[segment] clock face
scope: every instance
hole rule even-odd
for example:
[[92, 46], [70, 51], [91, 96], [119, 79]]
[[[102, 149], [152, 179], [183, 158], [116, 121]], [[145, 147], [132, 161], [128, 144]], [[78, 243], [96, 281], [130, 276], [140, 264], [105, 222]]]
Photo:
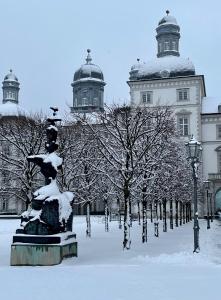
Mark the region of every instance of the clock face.
[[160, 75], [161, 73], [161, 77], [165, 78], [169, 77], [169, 73], [170, 75], [169, 71], [165, 70], [161, 71]]

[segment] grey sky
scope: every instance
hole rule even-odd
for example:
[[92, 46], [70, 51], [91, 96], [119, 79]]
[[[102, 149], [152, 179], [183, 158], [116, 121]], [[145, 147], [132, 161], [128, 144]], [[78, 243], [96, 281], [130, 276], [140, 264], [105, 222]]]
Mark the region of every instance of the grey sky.
[[220, 0], [161, 0], [157, 1], [141, 0], [132, 1], [128, 0], [87, 0], [83, 1], [69, 0], [13, 0], [7, 1], [0, 0], [0, 29], [1, 43], [0, 78], [2, 79], [11, 67], [18, 77], [21, 84], [20, 97], [20, 105], [29, 110], [35, 111], [41, 109], [45, 110], [51, 105], [56, 105], [63, 109], [67, 108], [67, 104], [72, 104], [72, 91], [71, 84], [74, 72], [85, 60], [87, 47], [92, 50], [93, 63], [98, 64], [103, 71], [106, 83], [104, 99], [106, 103], [115, 102], [122, 102], [129, 98], [129, 89], [126, 83], [131, 65], [135, 63], [137, 57], [144, 61], [156, 57], [156, 50], [155, 29], [159, 20], [165, 15], [165, 10], [169, 8], [171, 15], [175, 16], [181, 28], [180, 52], [182, 57], [189, 57], [195, 65], [197, 74], [205, 74], [207, 94], [218, 98], [221, 94], [220, 58], [221, 40], [220, 17], [221, 5]]

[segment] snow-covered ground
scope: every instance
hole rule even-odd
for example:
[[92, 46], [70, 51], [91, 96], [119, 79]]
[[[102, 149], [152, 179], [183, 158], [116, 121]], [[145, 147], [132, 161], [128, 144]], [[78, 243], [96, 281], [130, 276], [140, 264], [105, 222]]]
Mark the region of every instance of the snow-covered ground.
[[92, 239], [86, 238], [85, 231], [85, 219], [81, 217], [74, 217], [74, 230], [77, 234], [79, 245], [79, 257], [64, 260], [61, 265], [50, 267], [9, 267], [10, 251], [10, 246], [13, 234], [20, 220], [0, 220], [0, 300], [21, 300], [26, 299], [57, 300], [71, 299], [80, 300], [129, 300], [142, 299], [159, 300], [199, 300], [218, 299], [220, 294], [221, 266], [221, 222], [217, 221], [213, 222], [210, 230], [206, 230], [206, 221], [200, 220], [200, 236], [201, 254], [192, 254], [193, 244], [193, 224], [189, 223], [166, 233], [160, 232], [160, 238], [153, 237], [153, 225], [149, 224], [149, 234], [148, 243], [144, 245], [141, 242], [141, 227], [135, 222], [132, 229], [132, 240], [131, 251], [122, 251], [122, 230], [118, 229], [117, 221], [110, 222], [110, 232], [104, 232], [104, 226], [102, 217], [93, 217], [92, 226]]

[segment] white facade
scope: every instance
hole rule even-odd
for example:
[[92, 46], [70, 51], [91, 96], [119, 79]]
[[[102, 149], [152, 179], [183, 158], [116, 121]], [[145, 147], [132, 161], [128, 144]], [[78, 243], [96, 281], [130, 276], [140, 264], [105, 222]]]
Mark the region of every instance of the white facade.
[[[142, 64], [139, 59], [137, 64], [133, 65], [130, 72], [130, 78], [128, 82], [130, 88], [131, 106], [162, 106], [166, 105], [170, 106], [174, 112], [178, 130], [179, 130], [181, 137], [187, 140], [193, 135], [198, 141], [202, 142], [203, 150], [202, 162], [203, 176], [203, 180], [210, 180], [212, 184], [213, 197], [212, 204], [214, 212], [221, 211], [221, 105], [218, 109], [218, 103], [211, 98], [206, 97], [205, 83], [203, 75], [196, 75], [194, 66], [189, 59], [181, 58], [179, 53], [173, 53], [172, 47], [168, 53], [166, 47], [163, 53], [159, 52], [159, 45], [162, 41], [166, 44], [170, 39], [175, 40], [178, 44], [180, 36], [179, 33], [180, 28], [177, 24], [176, 19], [167, 15], [160, 21], [156, 30], [157, 32], [158, 50], [157, 59]], [[200, 213], [205, 214], [207, 207], [205, 200], [203, 211]]]
[[[177, 126], [179, 126], [179, 119], [183, 117], [188, 119], [188, 123], [187, 125], [188, 129], [188, 133], [183, 135], [189, 138], [192, 134], [199, 140], [201, 140], [201, 124], [202, 100], [205, 96], [204, 81], [204, 77], [200, 75], [200, 76], [179, 77], [175, 78], [167, 78], [158, 80], [127, 81], [130, 87], [131, 103], [132, 106], [161, 106], [168, 105], [172, 107], [176, 116], [177, 122]], [[188, 96], [186, 100], [179, 100], [179, 91], [184, 89], [187, 91]], [[151, 99], [148, 104], [143, 102], [143, 95], [147, 92], [151, 93]]]

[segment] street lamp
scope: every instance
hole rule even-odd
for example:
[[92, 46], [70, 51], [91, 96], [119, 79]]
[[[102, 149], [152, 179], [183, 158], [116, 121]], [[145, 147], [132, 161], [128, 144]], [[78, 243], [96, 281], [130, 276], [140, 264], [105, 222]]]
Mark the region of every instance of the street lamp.
[[210, 206], [210, 219], [212, 223], [213, 221], [213, 214], [212, 201], [213, 193], [211, 192], [209, 192]]
[[206, 191], [207, 207], [207, 229], [210, 229], [210, 224], [209, 209], [209, 194], [210, 186], [211, 182], [207, 180], [208, 181], [204, 181], [204, 187]]
[[198, 166], [200, 162], [202, 151], [201, 143], [199, 142], [192, 136], [189, 142], [185, 144], [187, 149], [188, 156], [187, 158], [191, 163], [193, 177], [194, 189], [194, 199], [193, 197], [194, 203], [194, 228], [193, 226], [194, 234], [194, 248], [193, 252], [199, 253], [198, 252], [200, 251], [199, 242], [199, 228], [198, 213], [197, 192], [197, 182], [198, 176], [197, 172], [198, 170]]

